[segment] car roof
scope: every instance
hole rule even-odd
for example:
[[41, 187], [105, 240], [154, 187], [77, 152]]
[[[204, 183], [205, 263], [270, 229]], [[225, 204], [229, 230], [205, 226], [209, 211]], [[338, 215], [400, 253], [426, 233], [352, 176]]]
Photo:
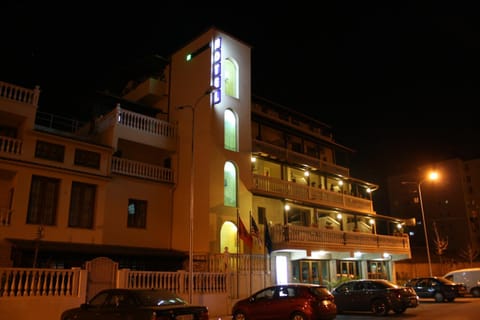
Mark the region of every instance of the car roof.
[[344, 282], [362, 282], [366, 281], [375, 282], [380, 282], [389, 281], [385, 279], [350, 279], [352, 280], [348, 280]]
[[453, 270], [446, 273], [445, 275], [448, 275], [453, 273], [462, 272], [476, 271], [480, 271], [480, 267], [473, 267], [471, 268], [466, 268]]
[[294, 286], [309, 287], [327, 287], [324, 285], [319, 284], [305, 283], [287, 283], [283, 284], [277, 284], [270, 287], [290, 286]]

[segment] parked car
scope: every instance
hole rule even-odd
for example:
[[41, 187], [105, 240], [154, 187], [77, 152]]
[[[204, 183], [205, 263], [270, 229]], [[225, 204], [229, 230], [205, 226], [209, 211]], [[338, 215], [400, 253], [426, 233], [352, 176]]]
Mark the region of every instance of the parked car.
[[239, 301], [232, 306], [232, 314], [233, 320], [265, 320], [269, 319], [276, 320], [301, 320], [332, 319], [336, 318], [337, 310], [333, 296], [326, 286], [314, 284], [295, 283], [293, 284], [285, 284], [270, 286], [255, 293], [249, 297]]
[[466, 289], [472, 296], [476, 297], [480, 297], [480, 268], [467, 268], [454, 270], [447, 273], [442, 277], [457, 283], [461, 283], [465, 285]]
[[475, 286], [471, 288], [470, 289], [470, 293], [472, 296], [477, 298], [480, 297], [480, 284], [479, 286]]
[[413, 289], [397, 285], [387, 280], [379, 279], [360, 279], [356, 280], [349, 280], [342, 283], [336, 287], [331, 291], [334, 297], [337, 308], [337, 312], [340, 313], [347, 311], [370, 311], [376, 315], [387, 315], [391, 310], [398, 314], [404, 313], [409, 308], [416, 308], [419, 303], [419, 298]]
[[170, 291], [159, 289], [107, 289], [99, 292], [87, 303], [85, 303], [76, 308], [66, 310], [61, 315], [61, 320], [82, 320], [107, 319], [128, 320], [126, 319], [147, 320], [180, 319], [209, 320], [208, 307], [199, 305], [190, 305], [180, 297]]
[[443, 277], [419, 277], [410, 279], [406, 282], [405, 286], [413, 288], [417, 294], [421, 298], [433, 298], [437, 302], [445, 302], [443, 301], [453, 302], [455, 298], [464, 296], [467, 292], [465, 286], [461, 284], [458, 284]]

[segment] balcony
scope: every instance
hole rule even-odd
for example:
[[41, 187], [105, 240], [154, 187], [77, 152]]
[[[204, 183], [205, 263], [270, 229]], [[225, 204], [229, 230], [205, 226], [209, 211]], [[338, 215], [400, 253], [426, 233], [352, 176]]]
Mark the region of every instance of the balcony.
[[23, 140], [8, 137], [4, 136], [0, 136], [0, 155], [10, 158], [16, 158], [16, 157], [21, 155], [23, 150]]
[[153, 105], [168, 95], [168, 86], [165, 80], [158, 79], [154, 78], [148, 78], [142, 82], [135, 85], [131, 85], [135, 87], [132, 87], [124, 96], [125, 99], [142, 103], [146, 105]]
[[349, 177], [349, 169], [345, 167], [339, 166], [329, 162], [323, 161], [317, 158], [313, 157], [297, 152], [266, 142], [253, 139], [253, 154], [258, 153], [265, 156], [289, 163], [297, 163], [311, 167], [324, 172], [345, 177]]
[[[174, 152], [176, 149], [177, 129], [175, 125], [165, 121], [124, 109], [117, 105], [117, 107], [105, 116], [98, 118], [95, 122], [95, 134], [101, 136], [101, 142], [110, 145], [115, 145], [119, 138], [140, 143], [163, 149], [167, 151]], [[102, 141], [107, 138], [110, 141]]]
[[273, 121], [295, 129], [296, 130], [309, 134], [326, 141], [333, 142], [330, 132], [331, 130], [329, 126], [304, 115], [294, 113], [290, 110], [283, 112], [279, 111], [279, 106], [271, 107], [267, 107], [268, 103], [252, 103], [251, 108], [253, 113], [260, 115]]
[[174, 183], [174, 176], [173, 171], [169, 168], [162, 167], [136, 161], [121, 158], [117, 157], [112, 157], [112, 172], [115, 173], [138, 178], [146, 179], [158, 182]]
[[34, 89], [28, 89], [18, 86], [3, 82], [0, 81], [0, 98], [16, 102], [20, 102], [34, 106], [38, 105], [40, 91], [38, 86]]
[[346, 194], [308, 186], [309, 185], [300, 184], [267, 176], [253, 174], [253, 188], [251, 191], [255, 194], [280, 198], [286, 198], [295, 201], [299, 201], [313, 205], [317, 205], [342, 209], [348, 211], [352, 211], [370, 214], [374, 213], [371, 200], [348, 195]]
[[409, 240], [408, 235], [404, 234], [397, 236], [379, 235], [370, 233], [322, 229], [315, 227], [310, 227], [290, 225], [275, 225], [270, 227], [270, 232], [274, 251], [275, 250], [294, 249], [336, 251], [355, 251], [370, 252], [374, 253], [379, 251], [394, 254], [406, 255], [407, 257], [411, 257]]

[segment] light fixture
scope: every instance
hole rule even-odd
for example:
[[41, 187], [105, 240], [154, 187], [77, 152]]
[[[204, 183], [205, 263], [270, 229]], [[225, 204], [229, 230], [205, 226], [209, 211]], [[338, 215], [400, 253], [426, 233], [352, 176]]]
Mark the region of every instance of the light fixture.
[[203, 97], [210, 95], [216, 87], [209, 86], [202, 95], [198, 97], [193, 105], [185, 105], [176, 107], [177, 110], [183, 110], [189, 108], [192, 112], [191, 137], [191, 155], [190, 182], [190, 198], [189, 221], [189, 250], [188, 257], [189, 255], [188, 274], [188, 286], [189, 302], [193, 304], [193, 249], [194, 227], [194, 193], [195, 171], [195, 110], [198, 104]]
[[411, 181], [401, 181], [401, 184], [416, 184], [417, 186], [421, 212], [422, 217], [422, 221], [424, 232], [428, 263], [430, 277], [432, 277], [433, 276], [431, 260], [429, 245], [427, 229], [424, 209], [422, 196], [421, 185], [426, 181], [433, 181], [438, 180], [439, 176], [438, 172], [434, 171], [430, 171], [425, 179], [421, 180], [417, 182]]

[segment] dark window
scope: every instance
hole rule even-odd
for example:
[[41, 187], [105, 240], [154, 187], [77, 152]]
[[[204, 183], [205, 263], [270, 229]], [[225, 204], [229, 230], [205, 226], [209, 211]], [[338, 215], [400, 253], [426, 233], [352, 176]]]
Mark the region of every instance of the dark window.
[[60, 180], [57, 179], [39, 176], [32, 176], [27, 219], [27, 224], [54, 225], [56, 220], [56, 213]]
[[96, 187], [95, 185], [77, 182], [72, 182], [70, 205], [69, 218], [69, 227], [88, 228], [93, 228], [93, 223], [94, 212], [96, 193]]
[[263, 225], [267, 224], [266, 217], [266, 208], [264, 207], [258, 207], [257, 212], [258, 210], [258, 218], [259, 224]]
[[50, 160], [60, 162], [64, 162], [65, 146], [48, 142], [38, 140], [36, 144], [35, 155], [35, 157]]
[[128, 211], [127, 226], [134, 228], [145, 228], [146, 226], [147, 203], [147, 201], [134, 199], [129, 199], [128, 207]]
[[317, 157], [318, 154], [316, 148], [311, 146], [307, 146], [307, 155], [314, 157]]
[[0, 136], [8, 137], [12, 138], [16, 138], [17, 136], [17, 129], [14, 127], [4, 126], [0, 125]]
[[76, 165], [93, 168], [98, 169], [100, 168], [100, 154], [96, 152], [88, 151], [89, 150], [76, 149], [75, 152], [75, 157], [74, 161], [75, 165]]
[[292, 151], [298, 152], [301, 153], [302, 151], [302, 145], [299, 143], [292, 142], [291, 145]]

